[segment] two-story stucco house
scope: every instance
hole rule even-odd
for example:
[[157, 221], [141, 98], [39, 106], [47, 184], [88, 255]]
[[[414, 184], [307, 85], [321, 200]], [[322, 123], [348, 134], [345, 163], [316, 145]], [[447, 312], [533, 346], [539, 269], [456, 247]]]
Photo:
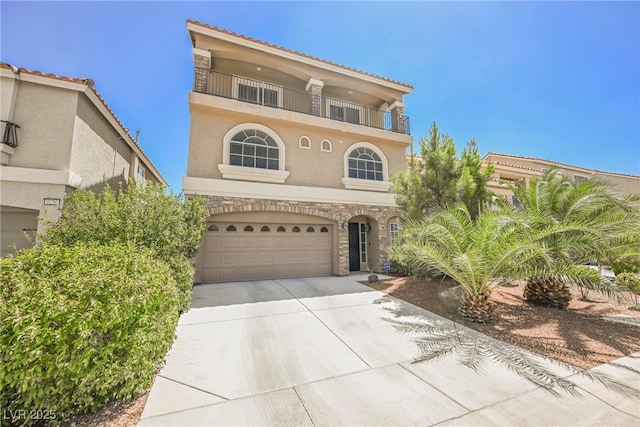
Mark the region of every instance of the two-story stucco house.
[[601, 171], [539, 158], [489, 152], [483, 159], [483, 164], [492, 164], [494, 168], [494, 175], [487, 188], [497, 196], [513, 203], [518, 203], [509, 187], [512, 183], [519, 182], [528, 187], [531, 178], [542, 176], [543, 172], [551, 167], [555, 167], [563, 174], [575, 180], [581, 180], [595, 178], [607, 181], [613, 184], [621, 195], [640, 194], [640, 176], [610, 172]]
[[71, 78], [37, 72], [0, 63], [0, 86], [1, 102], [0, 117], [2, 142], [0, 146], [0, 248], [2, 256], [33, 245], [35, 233], [44, 231], [41, 218], [56, 220], [60, 214], [58, 207], [62, 206], [66, 194], [78, 188], [100, 189], [105, 179], [113, 183], [129, 179], [148, 180], [166, 185], [165, 180], [94, 88], [91, 79]]
[[189, 98], [191, 118], [187, 176], [182, 179], [185, 195], [201, 194], [206, 198], [209, 218], [198, 258], [197, 281], [204, 282], [263, 279], [320, 275], [348, 275], [350, 271], [380, 270], [386, 259], [385, 249], [397, 231], [397, 220], [400, 213], [390, 189], [390, 176], [406, 167], [406, 149], [413, 142], [409, 130], [409, 119], [404, 114], [403, 96], [411, 92], [412, 86], [189, 20], [186, 25], [193, 45], [194, 86]]

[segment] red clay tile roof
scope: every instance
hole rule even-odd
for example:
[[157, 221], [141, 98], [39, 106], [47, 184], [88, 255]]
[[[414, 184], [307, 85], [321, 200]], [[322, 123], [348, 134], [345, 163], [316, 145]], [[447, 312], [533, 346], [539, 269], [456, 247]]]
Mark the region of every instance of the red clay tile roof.
[[[529, 160], [544, 162], [554, 165], [583, 169], [595, 172], [600, 173], [624, 176], [635, 178], [640, 178], [640, 175], [636, 175], [616, 172], [611, 172], [588, 168], [550, 160], [541, 158], [518, 155], [497, 153], [493, 152], [489, 152], [483, 157], [483, 161], [484, 160], [491, 155], [515, 158]], [[540, 171], [543, 169], [538, 169], [515, 165], [508, 164], [506, 163], [493, 161], [492, 163], [523, 169], [535, 171]]]
[[94, 80], [87, 78], [61, 76], [51, 73], [45, 73], [40, 71], [36, 71], [25, 68], [19, 68], [4, 62], [0, 62], [0, 68], [12, 70], [14, 73], [17, 69], [19, 74], [26, 74], [49, 78], [57, 80], [85, 85], [94, 93], [104, 106], [126, 133], [130, 140], [140, 151], [144, 158], [157, 172], [161, 180], [166, 182], [157, 169], [141, 148], [132, 137], [129, 131], [116, 115], [100, 94], [94, 87]]
[[188, 19], [187, 22], [205, 28], [228, 35], [229, 35], [266, 46], [297, 55], [305, 58], [310, 59], [341, 68], [371, 77], [410, 88], [412, 90], [413, 86], [394, 80], [390, 79], [367, 72], [361, 70], [336, 63], [297, 51], [263, 41], [247, 36], [206, 24], [194, 20]]

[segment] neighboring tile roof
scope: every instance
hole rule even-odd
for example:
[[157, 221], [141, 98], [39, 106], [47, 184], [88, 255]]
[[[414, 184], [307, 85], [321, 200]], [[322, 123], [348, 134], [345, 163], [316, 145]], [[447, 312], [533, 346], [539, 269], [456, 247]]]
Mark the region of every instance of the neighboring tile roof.
[[[640, 178], [640, 175], [636, 175], [616, 172], [605, 171], [583, 167], [541, 158], [518, 155], [497, 153], [493, 152], [488, 152], [483, 158], [483, 160], [492, 155], [497, 156], [508, 157], [526, 160], [536, 161], [548, 163], [553, 165], [562, 166], [586, 170], [599, 173], [624, 176], [635, 178]], [[515, 165], [510, 164], [502, 162], [492, 161], [492, 163], [501, 165], [506, 166], [529, 170], [536, 171], [544, 171], [541, 169], [531, 168], [523, 166]]]
[[157, 172], [161, 180], [164, 181], [164, 179], [160, 173], [136, 141], [132, 137], [128, 129], [120, 120], [100, 94], [94, 87], [94, 80], [87, 78], [61, 76], [51, 73], [45, 73], [40, 71], [36, 71], [25, 68], [19, 68], [4, 62], [0, 62], [0, 68], [12, 70], [14, 73], [18, 72], [18, 74], [26, 74], [53, 79], [57, 80], [85, 85], [90, 88], [119, 125], [120, 125], [127, 135], [132, 143], [139, 149], [144, 158]]
[[249, 41], [290, 53], [309, 59], [310, 59], [341, 68], [371, 77], [410, 88], [413, 89], [413, 86], [394, 80], [377, 75], [354, 68], [333, 62], [317, 57], [303, 53], [277, 45], [266, 42], [247, 36], [206, 24], [194, 20], [188, 19], [187, 22], [201, 27]]

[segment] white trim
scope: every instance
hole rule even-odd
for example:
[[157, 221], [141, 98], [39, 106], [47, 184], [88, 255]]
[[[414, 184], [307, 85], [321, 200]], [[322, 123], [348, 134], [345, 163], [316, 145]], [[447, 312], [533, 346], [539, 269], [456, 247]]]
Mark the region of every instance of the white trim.
[[41, 184], [63, 185], [78, 188], [81, 186], [82, 181], [81, 177], [70, 171], [62, 171], [4, 166], [0, 166], [0, 181], [7, 182], [17, 182]]
[[[311, 140], [308, 136], [304, 135], [300, 137], [298, 141], [299, 147], [299, 148], [304, 149], [309, 149], [309, 151], [312, 147], [312, 143]], [[306, 146], [302, 145], [302, 140], [305, 139], [308, 141], [308, 146]]]
[[318, 86], [323, 89], [324, 83], [323, 81], [318, 79], [310, 78], [306, 86], [305, 90], [309, 92], [309, 88], [313, 85]]
[[346, 189], [358, 190], [373, 191], [381, 191], [388, 192], [392, 183], [388, 182], [368, 180], [349, 178], [346, 177], [341, 180]]
[[[322, 140], [320, 146], [321, 151], [326, 152], [332, 152], [332, 142], [326, 138]], [[327, 149], [324, 148], [325, 141], [327, 143], [328, 143], [329, 148]]]
[[219, 164], [218, 168], [224, 179], [251, 181], [258, 181], [274, 183], [284, 183], [286, 179], [289, 175], [288, 171], [273, 170], [258, 168], [254, 168], [224, 164]]
[[322, 203], [334, 203], [355, 204], [367, 206], [382, 206], [397, 207], [395, 200], [395, 194], [378, 192], [348, 190], [331, 188], [272, 184], [270, 183], [250, 182], [192, 177], [187, 176], [182, 179], [184, 194], [195, 194], [244, 198], [292, 201], [304, 201]]
[[[388, 162], [386, 157], [382, 151], [379, 148], [372, 144], [367, 142], [359, 142], [353, 144], [346, 149], [343, 158], [343, 170], [344, 178], [341, 180], [347, 189], [358, 189], [376, 191], [389, 191], [390, 185], [388, 174]], [[383, 174], [383, 181], [379, 181], [351, 178], [349, 176], [348, 160], [351, 152], [358, 148], [367, 148], [375, 152], [380, 158], [382, 162]]]
[[[223, 137], [223, 165], [230, 165], [230, 150], [229, 145], [232, 137], [239, 132], [248, 129], [256, 129], [266, 133], [274, 139], [279, 149], [279, 171], [285, 171], [285, 144], [281, 137], [274, 131], [268, 127], [257, 123], [242, 123], [231, 128]], [[246, 169], [250, 168], [243, 168]]]
[[209, 50], [199, 49], [194, 47], [193, 49], [192, 47], [192, 53], [194, 56], [197, 55], [205, 57], [211, 62], [211, 53]]

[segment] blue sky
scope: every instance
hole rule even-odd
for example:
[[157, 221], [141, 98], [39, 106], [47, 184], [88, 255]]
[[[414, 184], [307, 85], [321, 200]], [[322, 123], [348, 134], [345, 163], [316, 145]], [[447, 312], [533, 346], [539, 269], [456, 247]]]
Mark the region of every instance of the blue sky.
[[0, 4], [1, 60], [17, 66], [74, 77], [89, 77], [132, 135], [139, 128], [141, 146], [176, 192], [181, 190], [181, 177], [185, 175], [189, 130], [187, 96], [192, 84], [191, 46], [185, 24], [189, 18], [413, 85], [415, 90], [405, 98], [406, 114], [410, 116], [415, 145], [434, 120], [454, 138], [460, 151], [469, 139], [476, 138], [482, 156], [489, 151], [545, 158], [590, 168], [640, 175], [640, 2], [190, 2], [14, 2], [3, 0]]

